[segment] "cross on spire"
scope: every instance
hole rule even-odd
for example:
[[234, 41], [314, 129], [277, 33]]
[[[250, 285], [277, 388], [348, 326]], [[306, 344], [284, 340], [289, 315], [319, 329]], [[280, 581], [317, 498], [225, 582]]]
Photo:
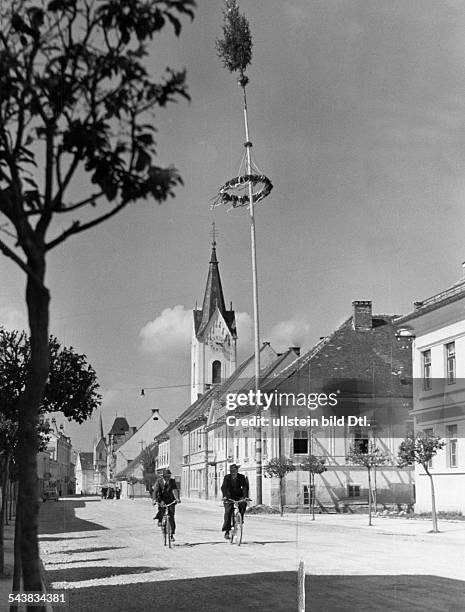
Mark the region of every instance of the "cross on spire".
[[219, 233], [216, 227], [215, 221], [213, 221], [212, 224], [212, 230], [210, 231], [210, 235], [212, 239], [212, 247], [215, 248], [216, 246], [216, 239]]

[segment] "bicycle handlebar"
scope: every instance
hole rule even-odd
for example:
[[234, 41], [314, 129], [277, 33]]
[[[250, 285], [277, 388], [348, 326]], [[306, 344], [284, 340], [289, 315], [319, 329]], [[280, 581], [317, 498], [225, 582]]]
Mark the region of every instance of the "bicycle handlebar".
[[159, 502], [160, 505], [163, 505], [163, 507], [168, 507], [174, 504], [178, 503], [178, 500], [174, 500], [174, 501], [168, 504], [167, 504], [164, 502]]
[[231, 503], [235, 503], [244, 502], [252, 501], [252, 499], [248, 498], [242, 498], [238, 500], [226, 499], [223, 500], [223, 501]]

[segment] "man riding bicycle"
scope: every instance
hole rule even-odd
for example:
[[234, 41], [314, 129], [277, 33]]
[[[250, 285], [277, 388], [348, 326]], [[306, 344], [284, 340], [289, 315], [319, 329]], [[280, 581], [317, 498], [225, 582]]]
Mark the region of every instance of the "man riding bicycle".
[[167, 510], [171, 528], [171, 540], [174, 541], [174, 536], [176, 527], [175, 518], [175, 510], [176, 504], [172, 503], [173, 502], [181, 503], [179, 492], [175, 479], [171, 475], [171, 471], [168, 469], [164, 469], [162, 478], [161, 478], [155, 483], [154, 498], [159, 503], [159, 509], [154, 519], [158, 520], [158, 526], [161, 526], [161, 522], [165, 511], [165, 506], [168, 506]]
[[[225, 532], [224, 539], [230, 539], [231, 522], [234, 510], [234, 503], [227, 500], [238, 500], [248, 498], [249, 492], [249, 483], [247, 477], [239, 473], [237, 464], [230, 465], [230, 474], [225, 476], [221, 488], [225, 510], [222, 531]], [[243, 520], [248, 502], [243, 501], [237, 504]]]

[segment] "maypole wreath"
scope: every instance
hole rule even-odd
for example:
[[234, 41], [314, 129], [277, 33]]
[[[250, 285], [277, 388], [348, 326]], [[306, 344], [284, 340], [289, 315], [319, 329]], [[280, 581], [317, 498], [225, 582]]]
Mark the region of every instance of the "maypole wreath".
[[231, 204], [233, 208], [243, 206], [249, 206], [250, 199], [248, 194], [242, 195], [235, 193], [231, 193], [231, 191], [243, 188], [251, 182], [253, 193], [253, 203], [257, 203], [269, 195], [273, 187], [269, 178], [262, 174], [255, 174], [251, 175], [242, 175], [229, 180], [221, 187], [212, 205], [212, 208], [222, 204]]
[[[223, 32], [223, 38], [216, 41], [217, 52], [225, 67], [231, 72], [239, 72], [238, 84], [243, 89], [245, 117], [247, 109], [246, 93], [245, 89], [249, 79], [245, 74], [246, 67], [251, 63], [253, 43], [248, 20], [240, 11], [236, 0], [225, 0]], [[251, 150], [252, 144], [248, 139], [248, 128], [246, 119], [246, 140], [244, 144], [248, 158], [248, 166], [245, 174], [234, 178], [226, 182], [220, 189], [211, 207], [215, 207], [222, 204], [231, 204], [233, 208], [255, 204], [268, 196], [273, 187], [271, 181], [255, 167], [251, 159]], [[232, 193], [242, 188], [249, 188], [249, 194]]]

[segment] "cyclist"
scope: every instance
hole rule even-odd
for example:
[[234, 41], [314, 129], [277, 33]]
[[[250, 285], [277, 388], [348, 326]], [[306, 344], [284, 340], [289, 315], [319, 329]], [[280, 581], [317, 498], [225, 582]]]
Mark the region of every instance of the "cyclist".
[[[233, 463], [230, 467], [230, 474], [225, 476], [221, 488], [225, 512], [224, 513], [224, 519], [222, 531], [225, 532], [224, 539], [230, 539], [231, 522], [235, 504], [226, 500], [237, 500], [248, 497], [249, 493], [249, 483], [247, 477], [239, 473], [239, 466]], [[246, 502], [240, 502], [238, 506], [243, 519], [247, 504]]]
[[164, 469], [162, 478], [158, 480], [155, 486], [154, 496], [159, 505], [159, 509], [154, 519], [158, 520], [158, 526], [161, 526], [161, 522], [165, 511], [165, 506], [169, 505], [168, 509], [168, 513], [171, 529], [171, 541], [175, 540], [174, 536], [176, 528], [175, 515], [175, 509], [176, 505], [171, 503], [174, 502], [181, 503], [179, 492], [175, 479], [173, 478], [169, 469]]

